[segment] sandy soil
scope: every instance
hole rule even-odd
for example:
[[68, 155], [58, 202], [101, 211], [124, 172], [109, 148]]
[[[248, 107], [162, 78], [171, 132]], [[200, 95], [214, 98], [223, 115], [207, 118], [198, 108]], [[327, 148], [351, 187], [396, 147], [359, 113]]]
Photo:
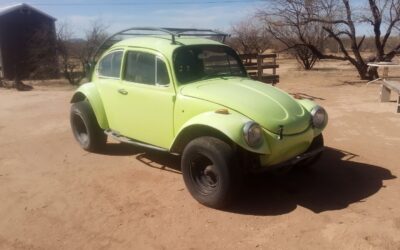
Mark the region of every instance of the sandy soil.
[[72, 88], [57, 86], [40, 86], [26, 93], [0, 89], [0, 249], [400, 249], [400, 168], [399, 164], [400, 142], [400, 115], [395, 113], [395, 102], [381, 103], [377, 101], [380, 86], [356, 82], [357, 75], [346, 63], [326, 62], [309, 72], [299, 71], [294, 61], [281, 60], [281, 83], [277, 86], [293, 93], [301, 93], [326, 107], [331, 119], [325, 134], [327, 148], [323, 157], [311, 171], [290, 173], [286, 175], [261, 175], [250, 180], [244, 190], [242, 199], [226, 211], [213, 210], [197, 203], [186, 190], [179, 170], [179, 158], [143, 151], [143, 149], [112, 143], [104, 154], [93, 154], [82, 151], [72, 137], [68, 118]]

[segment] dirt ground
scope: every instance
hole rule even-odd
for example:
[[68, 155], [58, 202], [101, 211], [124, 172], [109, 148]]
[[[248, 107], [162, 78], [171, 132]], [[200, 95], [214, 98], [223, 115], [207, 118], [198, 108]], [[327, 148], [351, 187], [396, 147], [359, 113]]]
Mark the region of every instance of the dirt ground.
[[38, 86], [30, 92], [0, 89], [0, 249], [400, 249], [400, 114], [395, 113], [395, 103], [378, 103], [379, 85], [357, 82], [357, 73], [345, 62], [326, 62], [318, 64], [315, 70], [308, 72], [300, 71], [293, 60], [280, 60], [281, 82], [277, 86], [291, 93], [301, 93], [326, 107], [330, 117], [330, 122], [325, 132], [326, 150], [322, 158], [311, 171], [295, 171], [285, 175], [262, 175], [252, 178], [244, 189], [242, 199], [224, 212], [199, 205], [186, 190], [179, 170], [179, 158], [112, 142], [103, 154], [94, 154], [83, 151], [74, 140], [69, 125], [69, 100], [73, 91], [71, 87], [59, 85]]

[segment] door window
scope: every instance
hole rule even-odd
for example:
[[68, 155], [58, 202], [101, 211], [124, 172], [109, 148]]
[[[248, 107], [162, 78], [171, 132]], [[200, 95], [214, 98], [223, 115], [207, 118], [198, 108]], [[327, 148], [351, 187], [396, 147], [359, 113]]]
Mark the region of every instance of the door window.
[[120, 73], [123, 51], [117, 51], [109, 54], [102, 58], [99, 64], [98, 72], [100, 76], [111, 77], [116, 78], [120, 78]]
[[150, 53], [129, 51], [126, 57], [125, 75], [124, 79], [127, 81], [144, 84], [153, 85], [168, 85], [170, 82], [166, 65], [164, 61], [155, 55]]

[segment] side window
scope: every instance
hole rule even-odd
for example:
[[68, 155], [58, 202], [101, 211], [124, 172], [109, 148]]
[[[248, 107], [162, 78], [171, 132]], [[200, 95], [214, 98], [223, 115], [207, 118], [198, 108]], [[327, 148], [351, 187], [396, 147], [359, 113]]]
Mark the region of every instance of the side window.
[[156, 62], [156, 83], [160, 85], [168, 85], [170, 82], [168, 72], [166, 65], [164, 61], [157, 57]]
[[99, 64], [98, 72], [100, 76], [112, 77], [119, 78], [120, 76], [121, 63], [122, 61], [123, 51], [117, 51], [112, 53], [111, 53], [106, 56], [102, 58]]
[[127, 81], [134, 82], [136, 81], [137, 70], [138, 72], [137, 58], [139, 53], [130, 51], [126, 54], [125, 71], [125, 75], [124, 79]]
[[125, 70], [125, 75], [124, 79], [127, 81], [151, 85], [157, 85], [155, 84], [165, 85], [169, 84], [169, 78], [167, 69], [165, 63], [161, 59], [154, 55], [149, 53], [141, 52], [135, 52], [131, 51], [127, 53], [126, 59]]
[[136, 81], [134, 81], [138, 83], [151, 84], [155, 84], [155, 61], [156, 57], [154, 55], [147, 53], [139, 53], [137, 60], [137, 64], [138, 70], [136, 76]]

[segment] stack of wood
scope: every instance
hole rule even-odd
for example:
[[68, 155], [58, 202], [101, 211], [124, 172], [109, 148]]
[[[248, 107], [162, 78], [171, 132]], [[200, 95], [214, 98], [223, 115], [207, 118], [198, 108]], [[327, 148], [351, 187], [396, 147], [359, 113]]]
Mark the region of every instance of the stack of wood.
[[[277, 54], [239, 54], [240, 57], [248, 73], [253, 79], [274, 85], [279, 82], [279, 75], [276, 74], [276, 69], [280, 67], [276, 62]], [[265, 73], [264, 70], [269, 69], [273, 71], [270, 73]]]

